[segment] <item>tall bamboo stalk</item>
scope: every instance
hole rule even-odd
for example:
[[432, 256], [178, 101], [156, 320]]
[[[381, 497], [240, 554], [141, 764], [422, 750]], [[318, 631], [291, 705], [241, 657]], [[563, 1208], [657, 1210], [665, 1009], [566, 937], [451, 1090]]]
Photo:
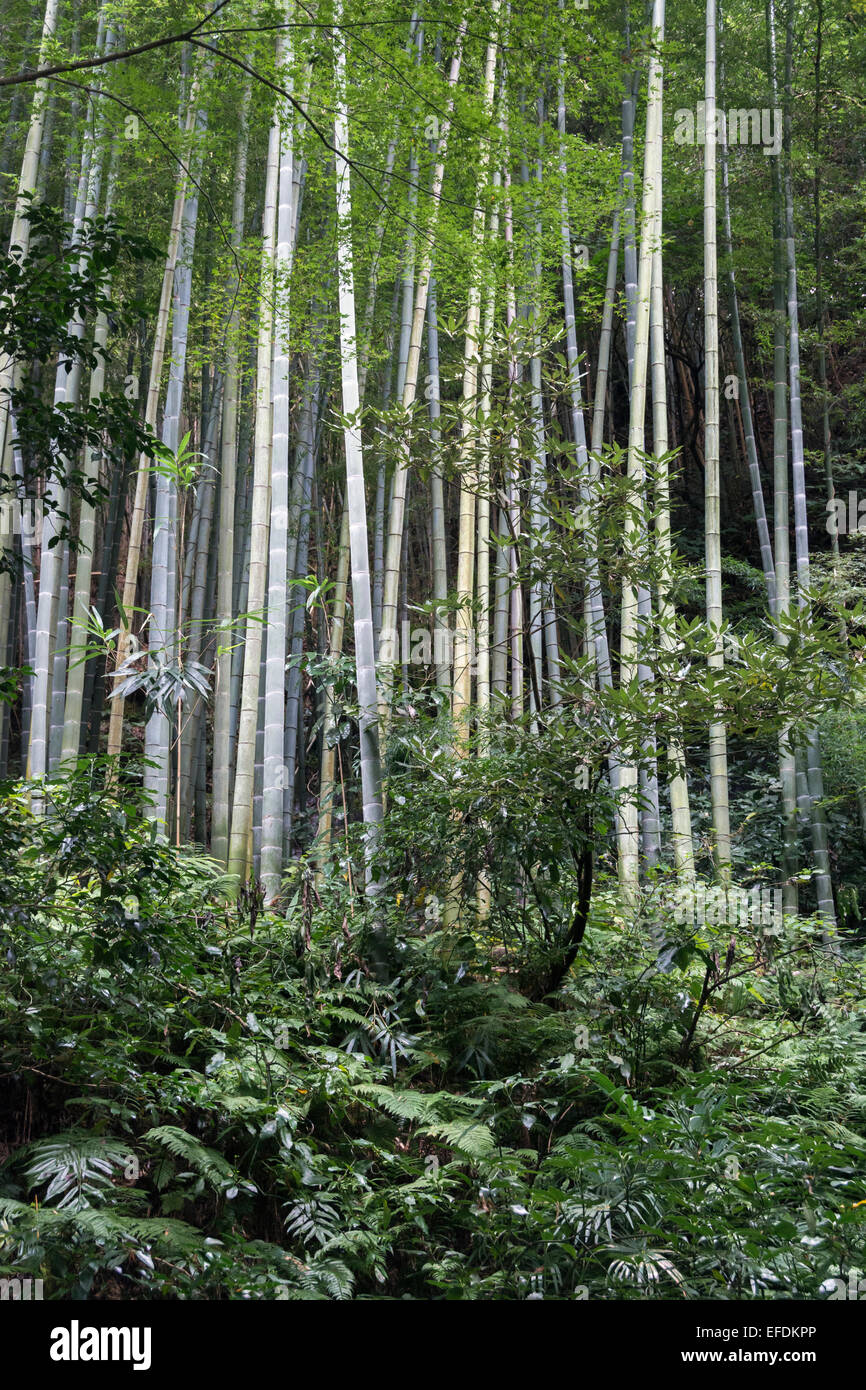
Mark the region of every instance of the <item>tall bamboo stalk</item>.
[[[789, 339], [789, 388], [794, 526], [798, 605], [805, 611], [809, 606], [810, 569], [800, 375], [799, 309], [791, 157], [791, 133], [794, 3], [788, 0], [786, 32], [784, 126], [784, 218], [787, 265], [787, 300]], [[825, 939], [829, 940], [836, 918], [829, 862], [828, 836], [824, 806], [823, 772], [818, 731], [813, 728], [808, 731], [806, 751], [808, 793], [811, 801], [810, 823], [813, 859], [813, 876], [819, 913], [825, 925]]]
[[[567, 186], [565, 79], [565, 55], [561, 49], [559, 58], [557, 123], [560, 141], [559, 170], [562, 183], [560, 214], [564, 314], [566, 331], [566, 355], [571, 403], [571, 421], [577, 479], [586, 540], [587, 590], [592, 641], [600, 685], [611, 686], [610, 660], [597, 553], [596, 529], [593, 521], [594, 493], [598, 480], [598, 455], [601, 448], [601, 431], [604, 409], [597, 406], [598, 438], [596, 442], [596, 418], [593, 422], [592, 459], [588, 453], [576, 329], [574, 284]], [[615, 221], [604, 313], [596, 391], [604, 392], [604, 380], [598, 381], [602, 373], [607, 374], [611, 338], [618, 225]]]
[[[784, 647], [786, 640], [780, 624], [790, 613], [790, 511], [788, 465], [787, 382], [787, 339], [781, 168], [775, 158], [772, 169], [773, 193], [773, 282], [774, 304], [773, 319], [774, 353], [773, 357], [774, 561], [776, 592], [776, 641]], [[779, 740], [780, 783], [783, 821], [782, 870], [784, 912], [797, 913], [799, 897], [797, 879], [799, 838], [795, 755], [786, 729], [781, 732]], [[776, 103], [775, 34], [768, 9], [767, 16], [768, 60], [772, 100]]]
[[[30, 227], [28, 216], [31, 200], [37, 189], [37, 175], [45, 125], [49, 86], [48, 78], [39, 78], [34, 84], [30, 118], [17, 188], [9, 246], [18, 248], [22, 260], [29, 253]], [[8, 421], [8, 396], [13, 380], [13, 363], [5, 358], [0, 363], [0, 461], [5, 455]], [[59, 0], [46, 0], [38, 59], [38, 67], [44, 66], [53, 41], [58, 18]]]
[[[706, 0], [705, 72], [704, 224], [705, 476], [705, 534], [707, 623], [713, 634], [713, 646], [707, 662], [711, 670], [722, 670], [724, 665], [719, 486], [720, 460], [719, 409], [720, 405], [716, 215], [716, 0]], [[724, 722], [716, 717], [709, 727], [710, 788], [712, 812], [714, 861], [719, 878], [724, 882], [730, 878], [731, 853], [726, 730]]]
[[[342, 30], [334, 29], [336, 79], [335, 144], [337, 151], [337, 214], [342, 406], [346, 422], [343, 433], [346, 462], [346, 494], [349, 517], [356, 680], [358, 691], [363, 822], [365, 827], [368, 864], [375, 850], [378, 827], [382, 819], [382, 805], [376, 673], [363, 460], [359, 413], [360, 409], [352, 241], [348, 116], [346, 104], [346, 57]], [[368, 896], [375, 897], [381, 885], [370, 871], [365, 884]], [[339, 2], [336, 7], [337, 23], [342, 12]]]
[[[650, 342], [653, 418], [653, 450], [655, 461], [656, 540], [662, 561], [657, 596], [659, 640], [662, 649], [670, 653], [676, 647], [674, 606], [672, 596], [672, 551], [670, 521], [670, 493], [667, 454], [669, 446], [667, 385], [664, 332], [663, 257], [662, 249], [663, 217], [662, 145], [660, 140], [656, 147], [655, 191], [656, 195], [655, 239], [652, 250], [650, 321]], [[672, 842], [675, 866], [678, 876], [686, 880], [694, 879], [694, 857], [689, 795], [684, 747], [680, 730], [676, 728], [667, 741], [668, 784], [672, 821]], [[664, 38], [665, 4], [662, 0], [653, 10], [653, 43], [660, 44]]]
[[[415, 404], [422, 338], [432, 266], [433, 244], [442, 189], [455, 88], [459, 77], [467, 20], [463, 17], [458, 28], [448, 81], [449, 92], [441, 128], [430, 193], [430, 218], [420, 256], [406, 374], [401, 403], [407, 416]], [[397, 659], [397, 619], [405, 505], [410, 461], [408, 432], [402, 431], [398, 441], [398, 452], [392, 488], [385, 558], [382, 623], [379, 645], [379, 662], [383, 710], [387, 707], [393, 676], [393, 667]]]
[[[136, 598], [150, 475], [150, 457], [143, 452], [139, 458], [133, 502], [121, 603], [120, 628], [117, 644], [107, 748], [108, 757], [117, 757], [121, 750], [125, 701], [118, 689], [124, 678], [122, 672], [131, 651], [131, 627]], [[154, 336], [144, 424], [155, 430], [175, 271], [177, 264], [187, 187], [186, 173], [181, 169], [178, 177]], [[197, 103], [197, 74], [188, 104], [185, 134], [188, 138], [194, 126]]]
[[[476, 456], [477, 439], [478, 379], [480, 362], [479, 347], [482, 293], [482, 256], [486, 213], [482, 199], [485, 193], [489, 153], [482, 157], [478, 200], [473, 210], [472, 231], [472, 256], [466, 319], [458, 465], [461, 482], [460, 491], [456, 592], [457, 606], [454, 640], [452, 713], [459, 736], [466, 734], [465, 716], [471, 702], [475, 623], [473, 613], [476, 539], [476, 496], [479, 484]], [[488, 121], [492, 115], [497, 45], [495, 33], [500, 0], [493, 0], [491, 8], [491, 32], [486, 51], [483, 85], [483, 108]]]
[[[743, 430], [762, 565], [771, 613], [776, 609], [776, 590], [773, 551], [767, 521], [745, 360], [735, 272], [729, 182], [729, 165], [726, 121], [720, 121], [720, 148], [723, 202], [723, 226], [731, 326], [739, 391], [738, 397], [742, 414]], [[721, 86], [724, 95], [724, 69], [721, 65]], [[719, 32], [722, 33], [722, 14], [719, 10]]]
[[[289, 372], [290, 275], [292, 266], [293, 130], [291, 119], [286, 117], [281, 127], [275, 267], [277, 287], [272, 393], [273, 407], [271, 458], [271, 481], [264, 722], [261, 875], [266, 902], [271, 903], [280, 892], [283, 861], [283, 802], [287, 769], [284, 765], [287, 632], [289, 489]], [[291, 47], [286, 46], [285, 59], [291, 63]], [[291, 90], [291, 76], [286, 79]]]
[[[28, 776], [38, 780], [50, 771], [62, 748], [62, 694], [65, 684], [65, 657], [58, 667], [68, 621], [68, 542], [62, 535], [61, 514], [68, 509], [69, 491], [67, 476], [71, 461], [61, 457], [56, 460], [62, 475], [53, 474], [46, 485], [34, 654], [34, 672], [28, 752]], [[101, 117], [95, 130], [90, 118], [86, 123], [72, 225], [72, 242], [77, 242], [84, 233], [88, 219], [94, 218], [100, 199], [102, 159], [101, 136], [103, 125]], [[82, 370], [82, 361], [61, 361], [55, 371], [54, 410], [78, 405]], [[85, 334], [84, 316], [77, 312], [66, 326], [69, 335], [81, 341]], [[99, 48], [105, 43], [104, 13], [100, 14], [97, 38]], [[51, 759], [50, 735], [52, 716], [57, 730]], [[83, 272], [88, 264], [86, 251], [79, 258], [79, 272]], [[100, 146], [94, 154], [94, 135], [100, 136]], [[88, 103], [88, 116], [93, 117], [93, 96]], [[42, 808], [41, 800], [34, 799], [34, 811]]]
[[[272, 121], [269, 138], [262, 231], [262, 247], [257, 344], [256, 407], [249, 566], [244, 651], [228, 863], [229, 872], [240, 882], [246, 875], [251, 864], [253, 819], [253, 800], [261, 666], [263, 651], [263, 622], [265, 611], [270, 503], [271, 406], [272, 354], [274, 319], [274, 273], [281, 131], [280, 114], [277, 110]], [[278, 62], [282, 54], [278, 39]]]
[[[238, 431], [240, 392], [238, 277], [234, 271], [227, 289], [231, 310], [228, 323], [220, 464], [220, 525], [218, 541], [216, 624], [218, 634], [214, 700], [212, 821], [211, 826], [211, 853], [219, 862], [227, 863], [229, 831], [231, 744], [231, 685], [232, 647], [235, 640], [233, 597]], [[245, 85], [241, 104], [235, 160], [231, 245], [236, 255], [243, 241], [248, 156], [251, 86], [249, 80]]]
[[[163, 466], [156, 475], [151, 567], [150, 618], [148, 625], [149, 668], [153, 673], [162, 665], [182, 664], [183, 656], [179, 646], [177, 597], [177, 526], [179, 477]], [[178, 255], [172, 290], [171, 353], [162, 422], [161, 442], [175, 457], [179, 451], [192, 293], [192, 269], [197, 233], [199, 202], [196, 186], [188, 188], [183, 207]], [[174, 730], [172, 716], [166, 705], [154, 710], [146, 724], [144, 786], [152, 796], [151, 817], [165, 831], [169, 823], [172, 735], [180, 740], [180, 701]], [[202, 148], [200, 143], [189, 162], [195, 180], [202, 166]], [[194, 116], [197, 135], [206, 130], [206, 113], [199, 107]], [[176, 796], [181, 797], [180, 779], [175, 779]]]
[[[647, 642], [638, 607], [638, 584], [634, 570], [636, 549], [646, 535], [646, 520], [643, 514], [645, 481], [644, 453], [653, 250], [658, 241], [660, 208], [657, 189], [661, 161], [662, 117], [662, 61], [657, 46], [652, 46], [649, 65], [646, 139], [642, 202], [642, 232], [638, 262], [634, 355], [631, 382], [627, 475], [631, 484], [625, 521], [625, 545], [629, 566], [623, 579], [620, 646], [621, 662], [621, 685], [627, 686], [638, 678], [639, 642]], [[618, 871], [622, 899], [629, 908], [636, 904], [638, 887], [638, 770], [635, 749], [629, 749], [619, 765], [617, 815]], [[662, 0], [655, 0], [653, 30], [663, 28]]]

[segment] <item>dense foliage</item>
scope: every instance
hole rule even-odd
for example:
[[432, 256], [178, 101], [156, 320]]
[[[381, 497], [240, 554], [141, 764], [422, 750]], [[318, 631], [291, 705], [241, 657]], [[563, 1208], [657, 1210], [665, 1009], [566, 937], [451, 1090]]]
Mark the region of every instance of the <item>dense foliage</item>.
[[24, 1276], [43, 1281], [46, 1300], [820, 1300], [866, 1293], [866, 660], [866, 456], [864, 187], [866, 0], [582, 0], [418, 0], [5, 0], [0, 46], [0, 1023], [0, 1299]]
[[146, 1298], [817, 1298], [866, 1262], [862, 1175], [866, 1135], [866, 1067], [861, 948], [828, 958], [808, 921], [733, 930], [726, 921], [713, 928], [676, 927], [649, 893], [640, 922], [627, 923], [610, 892], [596, 895], [580, 955], [567, 981], [544, 999], [530, 997], [516, 945], [441, 930], [434, 903], [410, 879], [389, 923], [394, 948], [387, 979], [378, 980], [367, 962], [364, 912], [331, 883], [324, 901], [304, 866], [285, 912], [264, 911], [254, 892], [229, 906], [214, 862], [157, 843], [140, 811], [99, 791], [99, 768], [84, 768], [53, 791], [53, 819], [35, 820], [19, 790], [8, 789], [2, 853], [2, 1165], [0, 1185], [2, 1271], [43, 1276], [47, 1297]]

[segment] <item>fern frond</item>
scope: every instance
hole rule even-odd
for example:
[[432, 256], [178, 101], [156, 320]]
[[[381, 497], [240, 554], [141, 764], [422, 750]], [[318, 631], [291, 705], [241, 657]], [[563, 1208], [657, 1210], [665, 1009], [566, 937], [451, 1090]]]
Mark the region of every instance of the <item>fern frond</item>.
[[433, 1123], [440, 1118], [437, 1106], [438, 1094], [429, 1095], [411, 1090], [398, 1090], [385, 1086], [369, 1083], [356, 1086], [357, 1093], [373, 1101], [380, 1107], [395, 1118], [420, 1123]]
[[206, 1182], [216, 1190], [230, 1192], [234, 1189], [242, 1187], [251, 1192], [257, 1192], [256, 1185], [249, 1180], [242, 1178], [235, 1168], [221, 1154], [207, 1146], [184, 1130], [172, 1125], [165, 1125], [150, 1129], [143, 1137], [145, 1142], [150, 1141], [165, 1149], [174, 1156], [181, 1159]]
[[31, 1143], [25, 1150], [29, 1160], [24, 1171], [30, 1188], [47, 1187], [42, 1200], [45, 1205], [55, 1204], [57, 1208], [78, 1211], [104, 1201], [115, 1177], [121, 1177], [132, 1156], [129, 1143], [77, 1130], [70, 1130], [58, 1135]]
[[408, 1089], [398, 1089], [372, 1083], [362, 1083], [355, 1088], [358, 1093], [373, 1100], [383, 1109], [396, 1118], [425, 1124], [436, 1123], [449, 1119], [455, 1110], [478, 1110], [478, 1100], [454, 1095], [444, 1092], [425, 1093]]
[[458, 1151], [472, 1159], [483, 1159], [491, 1156], [496, 1150], [496, 1141], [489, 1128], [480, 1121], [460, 1120], [426, 1126], [421, 1132], [444, 1142], [448, 1147]]
[[351, 1298], [354, 1286], [354, 1277], [351, 1271], [343, 1262], [333, 1259], [319, 1259], [312, 1262], [308, 1269], [302, 1272], [299, 1279], [300, 1291], [299, 1296], [319, 1300], [342, 1300]]

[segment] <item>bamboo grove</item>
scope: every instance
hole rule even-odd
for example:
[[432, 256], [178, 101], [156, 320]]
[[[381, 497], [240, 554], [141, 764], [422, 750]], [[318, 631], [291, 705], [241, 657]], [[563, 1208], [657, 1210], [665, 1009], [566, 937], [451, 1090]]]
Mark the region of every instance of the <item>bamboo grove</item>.
[[[0, 640], [5, 645], [1, 775], [26, 782], [33, 815], [51, 816], [51, 782], [85, 758], [117, 792], [143, 784], [155, 834], [213, 857], [234, 892], [258, 882], [267, 904], [283, 902], [303, 865], [320, 893], [334, 874], [370, 900], [405, 889], [376, 864], [390, 824], [426, 814], [402, 796], [400, 770], [423, 733], [425, 776], [456, 786], [508, 748], [518, 761], [549, 745], [595, 853], [628, 911], [657, 877], [780, 886], [786, 911], [814, 913], [831, 947], [847, 910], [831, 818], [848, 793], [826, 786], [826, 732], [860, 708], [857, 527], [828, 527], [862, 468], [862, 104], [833, 98], [864, 64], [864, 13], [850, 0], [634, 4], [486, 0], [482, 6], [235, 0], [205, 9], [119, 0], [11, 0], [4, 8], [1, 164], [7, 265], [0, 406], [3, 507]], [[446, 924], [488, 918], [500, 895], [494, 851], [481, 864], [447, 863], [436, 884]], [[750, 845], [751, 769], [765, 768], [767, 840]], [[38, 289], [51, 267], [68, 289], [49, 305]], [[855, 821], [866, 827], [866, 778], [854, 773]], [[509, 815], [508, 787], [477, 816]]]

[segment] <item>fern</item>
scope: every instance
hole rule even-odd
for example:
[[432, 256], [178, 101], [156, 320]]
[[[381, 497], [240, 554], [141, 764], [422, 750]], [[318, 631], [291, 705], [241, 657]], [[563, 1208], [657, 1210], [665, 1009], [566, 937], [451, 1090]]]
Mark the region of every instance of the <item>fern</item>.
[[373, 1100], [394, 1117], [424, 1124], [437, 1123], [448, 1116], [442, 1112], [463, 1109], [477, 1110], [478, 1104], [476, 1099], [458, 1096], [445, 1092], [425, 1093], [407, 1089], [398, 1089], [371, 1083], [363, 1083], [356, 1087], [357, 1092]]
[[634, 1283], [639, 1287], [646, 1287], [659, 1282], [663, 1274], [672, 1279], [684, 1296], [688, 1296], [684, 1277], [669, 1258], [670, 1252], [642, 1249], [625, 1252], [622, 1258], [613, 1261], [609, 1268], [609, 1277], [616, 1282]]
[[30, 1188], [47, 1187], [42, 1200], [45, 1205], [55, 1204], [57, 1208], [78, 1211], [104, 1201], [113, 1184], [113, 1179], [122, 1177], [132, 1157], [129, 1147], [120, 1141], [76, 1130], [70, 1130], [56, 1136], [34, 1142], [25, 1151], [30, 1157], [24, 1172]]
[[307, 1200], [295, 1203], [286, 1214], [286, 1235], [300, 1240], [305, 1246], [315, 1242], [321, 1245], [332, 1238], [340, 1220], [338, 1210], [327, 1201], [319, 1197], [312, 1197]]
[[437, 1105], [439, 1093], [427, 1094], [410, 1090], [398, 1090], [383, 1086], [370, 1083], [360, 1085], [355, 1089], [363, 1096], [368, 1097], [395, 1118], [420, 1123], [434, 1123], [440, 1118]]
[[43, 1207], [38, 1209], [12, 1198], [0, 1196], [0, 1249], [10, 1241], [15, 1241], [22, 1252], [37, 1241], [44, 1242], [55, 1236], [66, 1249], [76, 1244], [89, 1248], [108, 1245], [132, 1251], [156, 1249], [163, 1258], [176, 1260], [189, 1257], [204, 1249], [207, 1242], [201, 1231], [182, 1221], [164, 1218], [144, 1218], [103, 1208], [87, 1207], [78, 1210]]
[[164, 1148], [175, 1157], [180, 1158], [196, 1173], [215, 1190], [223, 1192], [230, 1197], [241, 1187], [254, 1194], [258, 1189], [254, 1183], [241, 1177], [231, 1163], [216, 1151], [206, 1146], [186, 1131], [170, 1124], [150, 1129], [143, 1137], [145, 1141], [150, 1141]]
[[380, 1107], [396, 1118], [418, 1124], [420, 1133], [433, 1137], [473, 1159], [487, 1158], [495, 1151], [495, 1141], [486, 1123], [472, 1118], [455, 1119], [452, 1112], [457, 1109], [478, 1111], [478, 1100], [442, 1092], [424, 1093], [407, 1089], [394, 1089], [368, 1082], [355, 1088], [359, 1093], [377, 1102]]
[[299, 1293], [289, 1293], [290, 1298], [306, 1297], [318, 1300], [342, 1300], [351, 1298], [354, 1286], [354, 1276], [345, 1264], [336, 1259], [320, 1259], [313, 1262], [299, 1277]]
[[204, 1248], [205, 1239], [201, 1232], [187, 1223], [176, 1219], [162, 1218], [141, 1218], [117, 1215], [103, 1211], [92, 1211], [80, 1214], [78, 1224], [82, 1230], [88, 1231], [97, 1239], [107, 1233], [117, 1238], [131, 1240], [134, 1244], [148, 1249], [154, 1247], [167, 1258], [177, 1258], [193, 1254]]
[[437, 1139], [472, 1159], [483, 1159], [491, 1156], [496, 1150], [496, 1141], [489, 1128], [480, 1121], [469, 1122], [461, 1120], [427, 1126], [421, 1132]]
[[210, 1097], [210, 1101], [213, 1106], [229, 1115], [263, 1115], [270, 1110], [270, 1103], [260, 1097], [235, 1093], [220, 1093]]

